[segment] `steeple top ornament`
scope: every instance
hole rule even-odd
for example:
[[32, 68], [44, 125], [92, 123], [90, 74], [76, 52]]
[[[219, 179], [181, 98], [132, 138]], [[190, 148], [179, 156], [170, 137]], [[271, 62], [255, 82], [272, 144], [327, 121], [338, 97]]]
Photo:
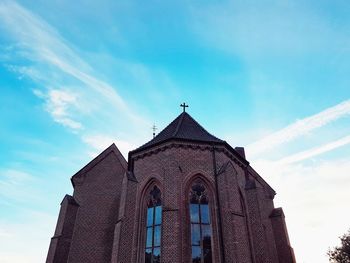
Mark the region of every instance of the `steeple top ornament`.
[[157, 128], [155, 124], [152, 126], [153, 134], [153, 139], [155, 137], [155, 133], [158, 128]]
[[183, 103], [179, 106], [183, 108], [183, 112], [187, 111], [186, 110], [186, 107], [190, 107], [188, 105], [187, 106], [185, 102]]

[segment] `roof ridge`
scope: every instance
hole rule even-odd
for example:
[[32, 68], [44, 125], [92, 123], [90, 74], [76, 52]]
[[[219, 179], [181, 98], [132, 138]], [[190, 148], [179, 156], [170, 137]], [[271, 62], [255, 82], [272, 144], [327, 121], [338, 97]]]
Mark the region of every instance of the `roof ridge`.
[[175, 130], [173, 134], [173, 137], [175, 137], [179, 130], [183, 122], [184, 116], [185, 116], [185, 112], [183, 112], [180, 117], [180, 119]]
[[206, 130], [200, 123], [199, 125], [199, 122], [195, 120], [192, 116], [188, 114], [189, 118], [192, 119], [193, 122], [197, 124], [200, 129], [208, 135], [220, 140], [222, 139], [220, 139]]

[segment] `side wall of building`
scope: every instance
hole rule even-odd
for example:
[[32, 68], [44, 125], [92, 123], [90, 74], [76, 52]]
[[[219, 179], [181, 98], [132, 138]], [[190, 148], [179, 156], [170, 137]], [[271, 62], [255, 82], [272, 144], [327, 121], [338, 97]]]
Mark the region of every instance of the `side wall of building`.
[[67, 195], [62, 202], [59, 216], [54, 237], [52, 238], [48, 253], [47, 262], [63, 263], [70, 262], [110, 262], [112, 254], [112, 250], [114, 238], [114, 232], [118, 217], [119, 206], [121, 197], [122, 182], [127, 170], [127, 163], [116, 146], [113, 144], [104, 151], [71, 178], [74, 189], [73, 197]]
[[293, 249], [290, 243], [286, 225], [285, 221], [285, 217], [282, 208], [277, 208], [275, 209], [274, 209], [270, 216], [272, 223], [274, 236], [276, 241], [276, 245], [279, 262], [291, 263], [295, 263], [296, 262]]
[[77, 211], [79, 206], [72, 196], [66, 195], [61, 203], [61, 206], [58, 219], [54, 236], [51, 239], [50, 245], [46, 262], [49, 263], [56, 263], [67, 262], [69, 252], [76, 218]]
[[126, 171], [125, 167], [114, 151], [111, 151], [101, 160], [85, 173], [80, 174], [78, 178], [74, 178], [75, 186], [74, 193], [74, 197], [80, 206], [78, 210], [71, 245], [68, 262], [77, 262], [77, 258], [81, 262], [109, 262], [111, 259], [114, 229], [118, 216], [121, 188], [123, 177]]

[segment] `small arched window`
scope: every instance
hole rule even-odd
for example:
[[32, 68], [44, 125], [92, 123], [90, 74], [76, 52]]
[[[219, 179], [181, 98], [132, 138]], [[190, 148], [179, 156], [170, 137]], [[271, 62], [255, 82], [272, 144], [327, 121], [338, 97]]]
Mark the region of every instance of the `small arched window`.
[[189, 198], [190, 202], [189, 207], [190, 213], [191, 235], [192, 263], [212, 263], [212, 237], [211, 222], [209, 204], [209, 200], [206, 188], [203, 182], [199, 178], [191, 185]]
[[148, 197], [147, 204], [146, 229], [145, 254], [145, 263], [159, 263], [161, 255], [161, 232], [162, 214], [161, 193], [160, 189], [155, 185], [150, 192]]

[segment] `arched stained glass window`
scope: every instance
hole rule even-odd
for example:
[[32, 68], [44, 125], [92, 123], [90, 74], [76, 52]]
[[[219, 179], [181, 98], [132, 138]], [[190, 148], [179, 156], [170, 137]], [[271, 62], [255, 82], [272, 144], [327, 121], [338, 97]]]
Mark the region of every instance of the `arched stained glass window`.
[[161, 197], [161, 193], [160, 189], [155, 185], [150, 192], [147, 203], [146, 231], [145, 252], [145, 263], [159, 263], [161, 254], [161, 232], [162, 214]]
[[207, 193], [206, 187], [201, 180], [196, 180], [192, 185], [190, 191], [190, 202], [189, 206], [190, 212], [191, 236], [192, 259], [191, 263], [212, 263], [212, 250], [211, 243], [212, 237], [211, 224], [209, 204], [209, 199]]

